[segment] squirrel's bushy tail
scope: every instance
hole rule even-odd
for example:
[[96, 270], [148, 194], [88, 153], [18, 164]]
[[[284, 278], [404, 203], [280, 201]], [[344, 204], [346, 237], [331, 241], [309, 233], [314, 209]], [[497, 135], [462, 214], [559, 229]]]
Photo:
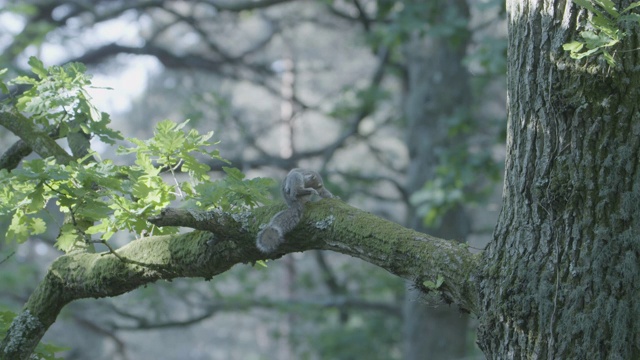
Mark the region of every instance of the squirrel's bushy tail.
[[270, 253], [276, 250], [284, 241], [284, 236], [294, 228], [299, 222], [302, 216], [303, 210], [303, 206], [301, 203], [297, 203], [284, 210], [277, 213], [271, 220], [268, 225], [259, 232], [257, 238], [256, 245], [259, 250], [265, 253]]
[[258, 234], [257, 238], [256, 245], [259, 250], [264, 253], [271, 253], [277, 249], [284, 240], [282, 235], [278, 232], [276, 228], [268, 226], [261, 230]]

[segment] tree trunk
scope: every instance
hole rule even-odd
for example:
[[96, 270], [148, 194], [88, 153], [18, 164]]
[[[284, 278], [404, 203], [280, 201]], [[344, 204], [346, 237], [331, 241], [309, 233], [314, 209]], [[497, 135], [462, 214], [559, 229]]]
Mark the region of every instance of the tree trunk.
[[[461, 112], [468, 112], [471, 99], [468, 73], [463, 63], [468, 43], [468, 34], [465, 29], [457, 29], [455, 38], [434, 35], [416, 36], [405, 46], [404, 53], [407, 60], [407, 80], [405, 98], [405, 116], [407, 120], [407, 145], [409, 149], [410, 161], [407, 177], [407, 191], [410, 195], [422, 188], [427, 181], [433, 180], [440, 162], [439, 154], [464, 141], [460, 136], [453, 140], [449, 137], [450, 125], [449, 120]], [[404, 358], [408, 360], [415, 359], [452, 359], [464, 357], [467, 347], [468, 316], [460, 312], [458, 308], [442, 304], [434, 306], [409, 282], [404, 307]], [[425, 227], [422, 216], [410, 207], [407, 218], [407, 226], [421, 232], [431, 233], [443, 238], [464, 241], [469, 233], [470, 221], [462, 206], [457, 206], [446, 214], [440, 226], [433, 228]], [[468, 20], [469, 13], [466, 1], [441, 2], [434, 4], [434, 13], [447, 11]], [[429, 22], [434, 26], [447, 26], [439, 16]]]
[[[480, 284], [481, 328], [479, 332], [479, 344], [489, 359], [640, 359], [640, 172], [638, 156], [640, 152], [640, 117], [638, 111], [640, 75], [638, 68], [638, 29], [625, 29], [628, 35], [614, 54], [620, 65], [617, 69], [608, 66], [601, 56], [592, 56], [584, 60], [573, 60], [562, 49], [562, 44], [577, 38], [586, 14], [570, 1], [508, 0], [509, 48], [508, 81], [508, 126], [507, 155], [503, 207], [492, 243], [485, 253], [485, 264]], [[615, 1], [617, 9], [624, 9], [630, 2]]]

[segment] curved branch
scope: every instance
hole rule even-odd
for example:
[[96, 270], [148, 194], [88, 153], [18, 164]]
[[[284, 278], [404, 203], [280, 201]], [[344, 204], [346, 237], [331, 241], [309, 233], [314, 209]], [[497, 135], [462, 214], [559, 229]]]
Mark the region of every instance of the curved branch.
[[[474, 277], [478, 260], [465, 246], [453, 241], [444, 240], [412, 230], [350, 206], [338, 200], [326, 199], [306, 206], [305, 213], [313, 212], [311, 217], [306, 213], [300, 224], [289, 236], [284, 245], [270, 256], [263, 255], [259, 258], [278, 258], [287, 253], [317, 249], [334, 251], [360, 258], [368, 262], [381, 267], [396, 275], [415, 282], [420, 287], [423, 281], [436, 279], [441, 275], [445, 280], [443, 286], [437, 289], [446, 299], [455, 303], [464, 309], [473, 312], [476, 308], [475, 286]], [[184, 226], [216, 233], [227, 231], [230, 225], [228, 221], [215, 221], [217, 212], [205, 212], [183, 209], [168, 208], [159, 216], [148, 220], [158, 226]], [[255, 237], [252, 228], [263, 223], [267, 223], [270, 216], [281, 210], [282, 206], [258, 208], [251, 213], [233, 215], [240, 227], [251, 231], [249, 248], [253, 251]], [[265, 209], [271, 210], [264, 216]]]
[[217, 71], [225, 63], [222, 61], [218, 61], [206, 58], [202, 56], [193, 54], [182, 56], [174, 54], [166, 49], [151, 44], [147, 44], [141, 47], [126, 46], [115, 43], [111, 43], [91, 50], [80, 56], [69, 60], [75, 62], [80, 62], [88, 65], [100, 63], [105, 59], [122, 53], [140, 55], [150, 55], [156, 57], [164, 66], [177, 69], [184, 68], [195, 68], [213, 71]]
[[[187, 234], [149, 237], [134, 241], [117, 250], [119, 257], [109, 253], [77, 253], [64, 255], [54, 261], [45, 277], [26, 303], [23, 313], [16, 317], [0, 347], [0, 353], [11, 359], [26, 359], [65, 305], [74, 300], [91, 297], [95, 298], [116, 296], [161, 279], [169, 280], [179, 277], [201, 277], [209, 279], [228, 270], [234, 265], [252, 263], [266, 258], [277, 259], [288, 253], [315, 249], [332, 250], [363, 259], [403, 278], [413, 281], [420, 289], [436, 291], [446, 299], [469, 311], [475, 311], [477, 307], [476, 283], [475, 276], [479, 263], [479, 258], [457, 243], [432, 237], [403, 227], [352, 207], [338, 200], [328, 199], [308, 205], [300, 225], [287, 236], [287, 241], [273, 254], [266, 255], [256, 250], [255, 239], [260, 224], [267, 222], [282, 206], [270, 206], [235, 215], [218, 212], [203, 212], [179, 209], [168, 209], [164, 214], [149, 220], [159, 226], [187, 226], [210, 231], [194, 231]], [[428, 280], [435, 282], [439, 277], [445, 280], [437, 289], [427, 289], [421, 284]]]

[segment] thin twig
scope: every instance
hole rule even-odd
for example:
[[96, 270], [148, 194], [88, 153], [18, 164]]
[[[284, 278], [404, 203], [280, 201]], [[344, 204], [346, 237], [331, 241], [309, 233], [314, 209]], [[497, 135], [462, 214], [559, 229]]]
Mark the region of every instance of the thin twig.
[[12, 251], [10, 254], [1, 261], [0, 260], [0, 265], [1, 265], [5, 262], [9, 260], [14, 254], [15, 256], [15, 251]]
[[99, 240], [97, 241], [93, 241], [93, 243], [100, 243], [104, 245], [108, 248], [109, 252], [109, 253], [105, 253], [100, 255], [103, 256], [108, 254], [111, 253], [112, 254], [121, 261], [125, 263], [130, 263], [132, 262], [128, 259], [121, 256], [117, 253], [115, 251], [108, 243], [106, 240]]

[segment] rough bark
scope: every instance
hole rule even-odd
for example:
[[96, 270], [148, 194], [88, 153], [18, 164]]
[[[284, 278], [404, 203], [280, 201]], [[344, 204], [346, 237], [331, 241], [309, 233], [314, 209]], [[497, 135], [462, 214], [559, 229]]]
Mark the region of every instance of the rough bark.
[[181, 235], [149, 237], [134, 241], [116, 251], [117, 255], [110, 253], [80, 253], [64, 255], [54, 261], [47, 274], [32, 295], [0, 345], [0, 359], [27, 359], [40, 339], [67, 303], [78, 299], [116, 296], [161, 279], [168, 280], [179, 277], [202, 277], [208, 280], [240, 263], [253, 263], [262, 259], [277, 259], [288, 253], [315, 249], [332, 250], [363, 259], [403, 278], [421, 281], [435, 281], [439, 275], [445, 278], [443, 285], [435, 291], [467, 311], [474, 311], [477, 302], [475, 276], [479, 259], [457, 243], [440, 239], [405, 228], [352, 207], [338, 200], [324, 200], [318, 203], [308, 204], [301, 224], [287, 236], [287, 240], [275, 253], [268, 256], [258, 252], [254, 241], [260, 226], [283, 207], [274, 206], [257, 209], [250, 213], [231, 215], [213, 212], [201, 213], [195, 211], [172, 209], [151, 221], [160, 226], [187, 225], [200, 230]]
[[[422, 188], [427, 181], [434, 180], [437, 167], [441, 164], [439, 154], [448, 151], [454, 151], [454, 147], [465, 142], [462, 136], [453, 138], [449, 135], [451, 118], [469, 111], [471, 97], [468, 72], [463, 63], [469, 40], [466, 30], [457, 29], [455, 42], [449, 37], [427, 33], [423, 36], [415, 36], [404, 48], [407, 66], [407, 80], [405, 98], [405, 115], [408, 125], [406, 130], [410, 161], [407, 174], [407, 192], [411, 194]], [[404, 307], [404, 359], [424, 359], [427, 353], [430, 360], [463, 358], [467, 348], [468, 316], [457, 309], [446, 305], [436, 306], [426, 301], [412, 283], [408, 283]], [[428, 228], [424, 225], [423, 218], [413, 206], [409, 209], [407, 220], [408, 227], [440, 237], [464, 242], [470, 228], [468, 216], [462, 206], [457, 206], [444, 216], [440, 226]], [[435, 1], [435, 12], [453, 11], [459, 19], [469, 19], [469, 10], [466, 1]], [[430, 23], [434, 26], [447, 26], [443, 17], [436, 16]]]
[[[489, 359], [640, 359], [640, 196], [640, 114], [638, 110], [640, 75], [638, 60], [638, 28], [625, 29], [629, 36], [615, 54], [620, 63], [619, 68], [611, 68], [599, 56], [576, 62], [561, 50], [562, 44], [577, 38], [585, 13], [569, 1], [508, 1], [509, 43], [508, 85], [508, 149], [502, 210], [493, 241], [485, 254], [483, 277], [480, 288], [481, 306], [479, 344]], [[618, 9], [626, 7], [630, 2], [615, 1]]]

